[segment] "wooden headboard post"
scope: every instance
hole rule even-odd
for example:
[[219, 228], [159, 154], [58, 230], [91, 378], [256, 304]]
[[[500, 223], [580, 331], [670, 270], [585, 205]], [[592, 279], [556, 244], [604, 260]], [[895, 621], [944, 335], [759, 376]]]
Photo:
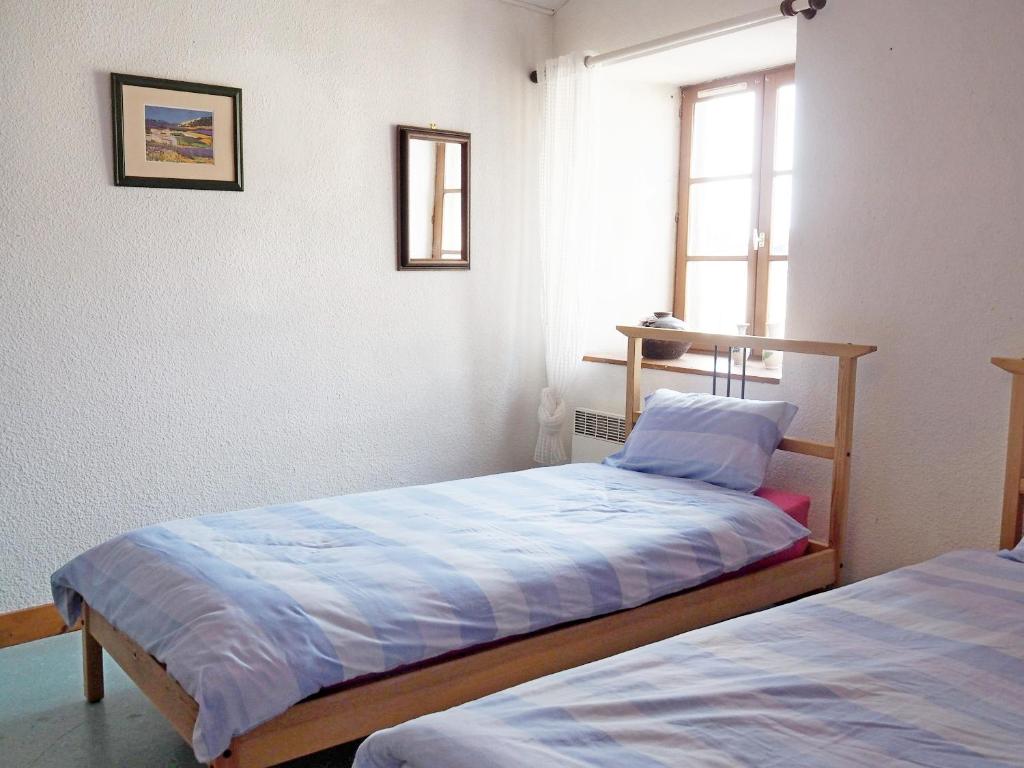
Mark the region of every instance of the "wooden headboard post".
[[840, 554], [836, 561], [835, 579], [838, 583], [842, 567], [843, 540], [845, 532], [849, 497], [852, 451], [857, 362], [857, 358], [838, 358], [836, 412], [834, 428], [834, 446], [829, 517], [828, 544]]
[[626, 392], [626, 404], [624, 416], [625, 420], [625, 434], [627, 438], [635, 423], [642, 406], [642, 398], [640, 382], [640, 374], [642, 369], [640, 352], [642, 339], [638, 337], [628, 337], [627, 343]]
[[[636, 326], [620, 325], [616, 329], [627, 337], [625, 429], [627, 437], [639, 417], [643, 405], [640, 375], [642, 369], [641, 342], [646, 338], [670, 341], [688, 341], [714, 347], [725, 352], [725, 360], [730, 361], [730, 348], [761, 349], [836, 358], [838, 362], [834, 438], [832, 445], [786, 437], [778, 445], [781, 450], [833, 461], [827, 546], [836, 552], [834, 581], [838, 582], [842, 561], [842, 545], [848, 509], [857, 367], [858, 358], [876, 351], [875, 346], [714, 334]], [[740, 374], [733, 373], [730, 366], [729, 373], [720, 374], [739, 379]], [[1024, 415], [1024, 394], [1020, 405]]]
[[1002, 548], [1011, 549], [1021, 540], [1024, 515], [1022, 508], [1022, 496], [1024, 496], [1024, 359], [1002, 358], [993, 358], [992, 363], [1013, 375], [1007, 445], [1003, 506], [1000, 542]]

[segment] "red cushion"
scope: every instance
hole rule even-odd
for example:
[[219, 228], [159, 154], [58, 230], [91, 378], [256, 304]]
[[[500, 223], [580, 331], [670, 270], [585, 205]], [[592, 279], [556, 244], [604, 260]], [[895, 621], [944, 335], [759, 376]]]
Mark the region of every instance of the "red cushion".
[[763, 487], [753, 494], [771, 502], [781, 509], [788, 515], [802, 525], [806, 527], [808, 523], [811, 498], [807, 496], [765, 487]]
[[[754, 495], [773, 503], [788, 515], [802, 525], [808, 527], [811, 498], [807, 496], [765, 487], [761, 487]], [[784, 562], [801, 556], [806, 552], [810, 537], [805, 537], [786, 549], [740, 570], [739, 574], [747, 573]]]

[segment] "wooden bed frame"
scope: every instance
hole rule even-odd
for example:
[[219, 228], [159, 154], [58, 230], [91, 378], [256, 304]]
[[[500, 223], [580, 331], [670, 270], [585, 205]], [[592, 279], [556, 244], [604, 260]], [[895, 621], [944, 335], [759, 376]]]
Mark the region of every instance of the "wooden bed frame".
[[[618, 330], [627, 337], [626, 424], [627, 435], [640, 413], [641, 340], [645, 338], [697, 342], [722, 348], [741, 347], [832, 357], [838, 360], [834, 443], [824, 444], [786, 437], [780, 449], [833, 462], [828, 542], [811, 542], [806, 555], [744, 575], [672, 595], [639, 607], [547, 630], [366, 682], [349, 685], [305, 699], [277, 717], [232, 741], [229, 749], [211, 764], [217, 768], [263, 768], [366, 736], [375, 731], [541, 677], [838, 584], [849, 489], [857, 360], [877, 349], [872, 346], [709, 334], [619, 325]], [[153, 657], [86, 604], [82, 637], [85, 696], [93, 703], [103, 699], [103, 652], [104, 648], [189, 744], [198, 710], [197, 704]]]
[[1011, 549], [1016, 546], [1024, 534], [1024, 505], [1022, 501], [1024, 497], [1024, 359], [1002, 358], [997, 357], [992, 359], [993, 364], [1013, 374], [1008, 433], [1000, 548]]

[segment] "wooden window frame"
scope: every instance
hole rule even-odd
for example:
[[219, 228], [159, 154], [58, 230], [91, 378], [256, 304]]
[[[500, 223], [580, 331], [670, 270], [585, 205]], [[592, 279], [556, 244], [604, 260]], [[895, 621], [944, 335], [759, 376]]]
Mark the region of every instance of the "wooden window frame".
[[[771, 256], [771, 219], [773, 180], [776, 174], [772, 163], [776, 129], [776, 105], [778, 89], [795, 81], [795, 64], [716, 80], [681, 88], [680, 119], [681, 123], [675, 268], [673, 311], [676, 317], [685, 318], [687, 263], [693, 261], [743, 262], [743, 257], [723, 257], [688, 254], [688, 222], [690, 184], [702, 178], [690, 178], [694, 112], [696, 103], [730, 95], [735, 91], [700, 98], [698, 94], [703, 91], [726, 89], [745, 82], [748, 90], [755, 94], [755, 124], [761, 127], [754, 132], [751, 177], [755, 190], [751, 197], [751, 232], [747, 244], [748, 285], [746, 322], [750, 325], [750, 334], [756, 336], [767, 336], [767, 308], [770, 262], [775, 261], [788, 261], [788, 254]], [[753, 228], [764, 234], [763, 245], [754, 241]], [[711, 351], [706, 345], [694, 344], [693, 351]]]
[[463, 194], [462, 186], [455, 188], [449, 188], [445, 187], [446, 171], [446, 149], [448, 145], [446, 142], [435, 142], [435, 151], [434, 204], [432, 218], [432, 240], [431, 259], [436, 260], [443, 259], [448, 255], [458, 255], [461, 261], [465, 250], [447, 250], [443, 248], [444, 215], [445, 209], [444, 204], [447, 194]]

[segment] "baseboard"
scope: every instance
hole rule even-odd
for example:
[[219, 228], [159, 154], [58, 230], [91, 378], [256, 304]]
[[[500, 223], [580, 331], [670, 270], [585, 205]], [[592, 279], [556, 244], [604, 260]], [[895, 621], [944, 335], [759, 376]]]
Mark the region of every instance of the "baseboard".
[[0, 648], [7, 647], [79, 630], [81, 626], [81, 621], [71, 627], [67, 626], [57, 610], [52, 604], [45, 604], [0, 615]]

